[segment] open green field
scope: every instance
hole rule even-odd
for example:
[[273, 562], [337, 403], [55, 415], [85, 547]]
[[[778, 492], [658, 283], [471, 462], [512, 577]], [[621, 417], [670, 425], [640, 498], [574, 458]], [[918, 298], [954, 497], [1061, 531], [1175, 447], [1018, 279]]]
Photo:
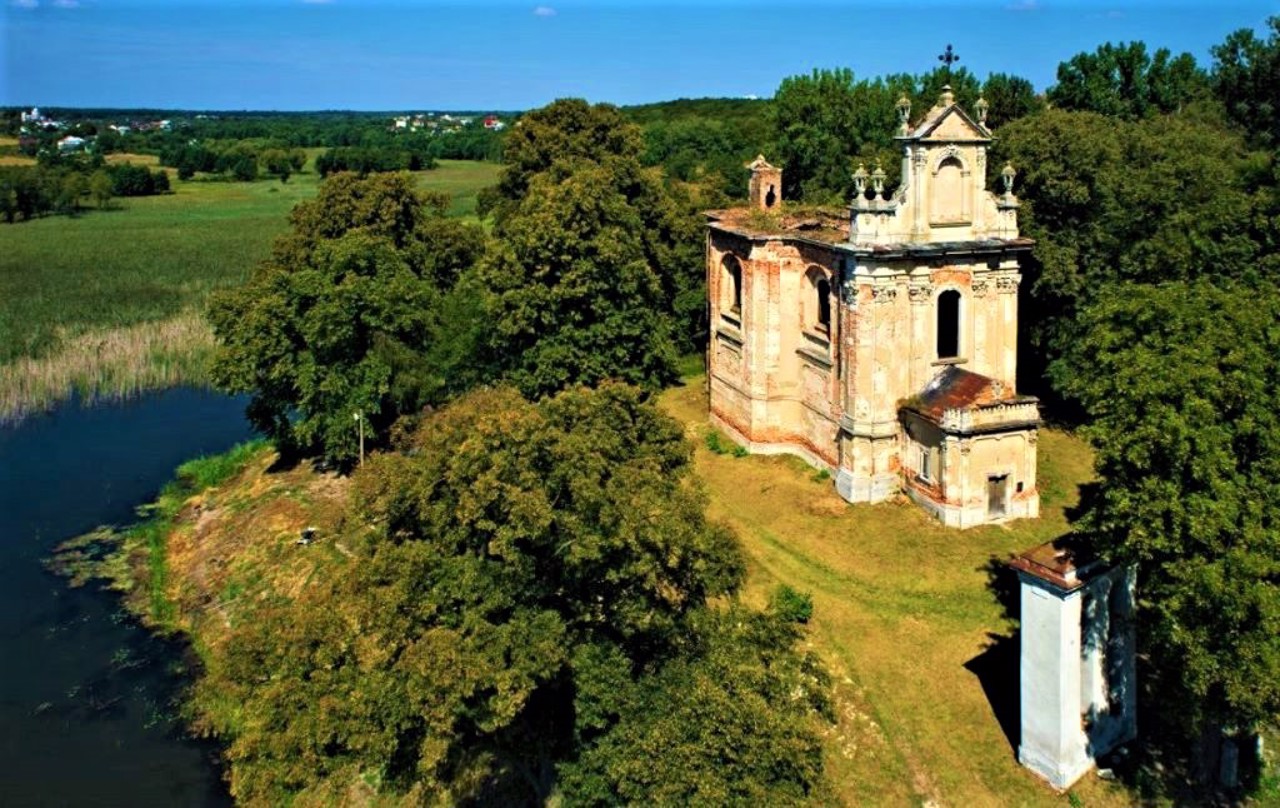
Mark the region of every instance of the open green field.
[[1135, 803], [1133, 793], [1088, 774], [1073, 791], [1075, 802], [1056, 793], [1017, 763], [1017, 647], [1011, 639], [1015, 624], [996, 597], [991, 571], [1009, 555], [1059, 536], [1067, 529], [1063, 509], [1076, 502], [1078, 485], [1091, 477], [1091, 454], [1080, 440], [1055, 430], [1042, 430], [1038, 447], [1043, 518], [963, 531], [945, 528], [912, 504], [850, 505], [838, 497], [830, 481], [796, 458], [714, 454], [706, 448], [707, 410], [702, 377], [663, 394], [662, 406], [683, 423], [697, 446], [696, 466], [710, 496], [710, 514], [735, 527], [749, 558], [747, 599], [760, 607], [778, 582], [813, 594], [815, 609], [809, 637], [833, 673], [839, 720], [826, 736], [826, 766], [843, 804], [862, 806], [1121, 806]]
[[[240, 183], [195, 181], [176, 182], [170, 195], [115, 200], [117, 208], [104, 211], [90, 209], [77, 217], [55, 216], [0, 227], [0, 420], [13, 411], [14, 401], [46, 405], [50, 396], [33, 391], [49, 389], [53, 401], [65, 395], [65, 375], [56, 371], [60, 354], [85, 351], [85, 339], [98, 345], [115, 332], [155, 324], [201, 311], [211, 291], [240, 283], [268, 253], [274, 238], [288, 228], [288, 213], [297, 202], [314, 196], [320, 178], [306, 172], [283, 184], [275, 180]], [[441, 161], [439, 168], [418, 174], [421, 187], [449, 192], [454, 199], [451, 215], [474, 218], [476, 193], [496, 181], [499, 165], [466, 161]], [[86, 392], [100, 388], [96, 380], [75, 378], [71, 382]], [[128, 361], [109, 375], [128, 377]], [[36, 368], [29, 359], [39, 359], [45, 364]]]

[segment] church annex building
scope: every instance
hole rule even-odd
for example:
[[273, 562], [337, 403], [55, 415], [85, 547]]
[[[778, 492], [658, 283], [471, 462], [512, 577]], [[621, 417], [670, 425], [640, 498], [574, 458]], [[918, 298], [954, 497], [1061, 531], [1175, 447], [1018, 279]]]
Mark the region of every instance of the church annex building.
[[752, 452], [790, 452], [834, 473], [837, 491], [850, 502], [878, 502], [903, 492], [947, 524], [958, 528], [1039, 515], [1036, 479], [1037, 399], [1016, 394], [1019, 259], [1033, 244], [1018, 234], [1012, 167], [1003, 169], [1001, 195], [986, 190], [986, 158], [993, 137], [985, 127], [985, 101], [977, 102], [974, 118], [956, 105], [949, 87], [919, 123], [910, 125], [910, 104], [899, 102], [902, 184], [892, 195], [885, 195], [883, 172], [856, 172], [857, 196], [847, 212], [789, 214], [781, 209], [781, 171], [759, 157], [751, 166], [750, 207], [708, 213], [707, 265], [711, 331], [708, 360], [711, 420]]

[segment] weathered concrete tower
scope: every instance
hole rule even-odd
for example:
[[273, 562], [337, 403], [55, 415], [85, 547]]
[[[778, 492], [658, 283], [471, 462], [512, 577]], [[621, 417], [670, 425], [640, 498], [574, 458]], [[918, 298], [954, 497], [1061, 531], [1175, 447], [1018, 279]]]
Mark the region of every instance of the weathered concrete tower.
[[1038, 546], [1017, 557], [1012, 563], [1020, 578], [1021, 640], [1020, 676], [1021, 737], [1018, 755], [1020, 762], [1061, 790], [1067, 788], [1094, 766], [1096, 759], [1136, 736], [1136, 679], [1133, 617], [1135, 576], [1132, 567], [1109, 568], [1093, 557], [1079, 541], [1060, 541]]

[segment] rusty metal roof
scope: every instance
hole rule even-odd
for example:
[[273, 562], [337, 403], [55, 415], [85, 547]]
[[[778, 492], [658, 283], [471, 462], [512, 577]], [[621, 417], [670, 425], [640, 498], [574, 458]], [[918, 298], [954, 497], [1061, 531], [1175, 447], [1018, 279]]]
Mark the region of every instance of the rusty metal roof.
[[1090, 544], [1074, 533], [1024, 551], [1009, 562], [1011, 567], [1021, 572], [1048, 582], [1061, 589], [1070, 590], [1076, 589], [1085, 583], [1089, 574], [1098, 568], [1100, 560]]
[[987, 376], [962, 369], [955, 364], [947, 367], [925, 387], [921, 394], [905, 406], [938, 422], [946, 410], [967, 408], [1009, 400], [1016, 397], [1007, 395], [1003, 384]]

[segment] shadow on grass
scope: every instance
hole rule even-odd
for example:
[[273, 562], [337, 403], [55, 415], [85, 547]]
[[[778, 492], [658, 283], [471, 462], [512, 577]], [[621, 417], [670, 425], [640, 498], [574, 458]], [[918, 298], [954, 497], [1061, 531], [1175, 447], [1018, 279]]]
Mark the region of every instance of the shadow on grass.
[[[1020, 739], [1020, 689], [1019, 685], [1020, 633], [1015, 629], [1008, 635], [987, 632], [988, 642], [983, 652], [968, 661], [964, 667], [977, 677], [990, 706], [994, 717], [1004, 734], [1015, 757]], [[987, 588], [1001, 608], [1001, 616], [1009, 620], [1017, 621], [1020, 615], [1019, 586], [1018, 576], [1008, 563], [1008, 559], [993, 554], [980, 569], [987, 576]]]
[[1020, 644], [1017, 632], [1008, 636], [988, 633], [988, 643], [984, 651], [964, 664], [965, 668], [976, 676], [991, 707], [993, 715], [1009, 743], [1012, 754], [1016, 757], [1020, 736], [1020, 718], [1019, 664]]

